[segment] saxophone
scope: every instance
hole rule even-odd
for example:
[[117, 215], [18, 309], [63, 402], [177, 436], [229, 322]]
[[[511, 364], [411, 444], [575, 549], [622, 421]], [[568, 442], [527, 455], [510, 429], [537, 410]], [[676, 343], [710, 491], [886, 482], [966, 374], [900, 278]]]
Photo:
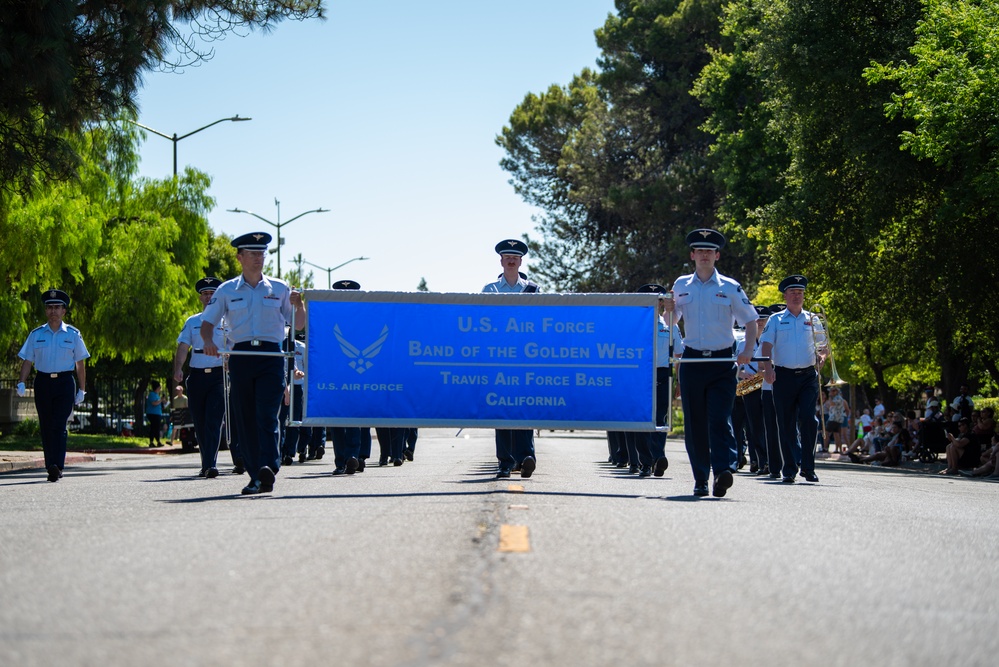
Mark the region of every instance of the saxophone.
[[764, 382], [763, 371], [760, 371], [752, 376], [738, 382], [736, 390], [736, 396], [744, 396], [757, 390], [761, 389]]

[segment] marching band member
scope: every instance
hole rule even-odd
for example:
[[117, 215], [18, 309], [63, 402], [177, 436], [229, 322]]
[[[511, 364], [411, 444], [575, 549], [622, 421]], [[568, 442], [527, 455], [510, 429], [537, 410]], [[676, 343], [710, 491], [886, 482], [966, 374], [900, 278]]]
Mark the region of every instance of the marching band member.
[[[223, 368], [221, 357], [205, 355], [201, 335], [202, 313], [197, 313], [187, 319], [177, 340], [178, 345], [174, 358], [174, 380], [179, 383], [184, 382], [183, 365], [192, 351], [187, 382], [189, 408], [195, 429], [201, 461], [200, 477], [213, 478], [218, 477], [217, 458], [220, 444], [225, 407]], [[195, 286], [203, 311], [212, 298], [222, 281], [213, 277], [205, 277], [198, 281]], [[225, 327], [219, 323], [212, 332], [215, 345], [223, 349], [225, 342]]]
[[[746, 424], [752, 462], [750, 472], [756, 474], [769, 474], [769, 459], [766, 444], [766, 433], [764, 425], [763, 400], [762, 392], [758, 389], [742, 395], [746, 416]], [[761, 372], [757, 362], [751, 362], [740, 367], [739, 380], [747, 380], [754, 377]], [[770, 308], [766, 306], [754, 306], [757, 313], [757, 329], [763, 329], [770, 314]], [[753, 351], [753, 357], [759, 357], [761, 353], [761, 342], [757, 341], [756, 347]]]
[[[509, 478], [514, 467], [519, 466], [522, 479], [531, 477], [536, 467], [536, 461], [533, 429], [497, 429], [495, 434], [496, 444], [496, 455], [499, 464], [497, 478]], [[499, 255], [503, 273], [497, 281], [484, 286], [483, 293], [538, 293], [538, 285], [521, 276], [519, 271], [524, 256], [528, 251], [528, 246], [522, 241], [510, 239], [502, 241], [496, 245], [495, 250]]]
[[[783, 483], [794, 483], [799, 467], [804, 479], [810, 482], [819, 482], [815, 469], [815, 446], [817, 430], [816, 408], [819, 392], [818, 377], [816, 366], [821, 367], [828, 352], [824, 333], [818, 320], [802, 307], [807, 280], [803, 275], [792, 275], [781, 281], [778, 288], [784, 295], [787, 308], [782, 312], [771, 315], [761, 337], [763, 356], [772, 358], [769, 362], [762, 362], [765, 379], [772, 384], [783, 463], [781, 472]], [[776, 471], [771, 466], [771, 475]]]
[[[19, 398], [26, 395], [25, 384], [33, 364], [35, 366], [34, 397], [49, 482], [57, 482], [63, 475], [67, 445], [67, 424], [75, 404], [81, 404], [85, 398], [86, 374], [85, 360], [90, 357], [79, 330], [63, 321], [70, 303], [69, 295], [62, 290], [52, 289], [43, 293], [47, 323], [32, 330], [18, 354], [22, 360], [17, 391]], [[74, 383], [73, 376], [74, 370], [79, 384]]]
[[726, 239], [720, 232], [710, 229], [697, 229], [688, 234], [687, 240], [696, 269], [694, 273], [679, 277], [673, 285], [674, 299], [664, 301], [666, 312], [676, 312], [684, 322], [684, 358], [723, 358], [727, 361], [699, 363], [681, 363], [679, 374], [684, 421], [685, 442], [695, 481], [694, 496], [707, 496], [709, 473], [714, 472], [713, 496], [723, 497], [732, 485], [738, 461], [735, 439], [730, 420], [736, 391], [736, 365], [731, 362], [734, 341], [733, 320], [746, 327], [746, 348], [737, 358], [738, 363], [748, 363], [757, 338], [756, 312], [738, 282], [719, 273], [715, 267]]
[[[663, 299], [659, 304], [659, 313], [657, 327], [657, 344], [655, 354], [655, 360], [657, 373], [656, 384], [656, 426], [665, 427], [668, 422], [668, 411], [672, 404], [670, 393], [669, 376], [673, 371], [669, 348], [670, 334], [668, 325], [663, 316]], [[644, 433], [646, 443], [643, 449], [648, 451], [650, 463], [642, 466], [639, 475], [662, 477], [669, 464], [665, 451], [667, 433], [659, 431]], [[673, 355], [680, 355], [683, 351], [683, 343], [678, 325], [672, 324]], [[668, 291], [664, 286], [657, 284], [645, 284], [636, 291], [640, 293], [651, 293], [664, 294]]]
[[[219, 350], [214, 340], [214, 329], [224, 317], [229, 326], [234, 351], [280, 353], [287, 324], [299, 329], [306, 327], [306, 312], [301, 293], [294, 291], [286, 282], [263, 274], [264, 259], [271, 236], [263, 231], [243, 235], [231, 241], [242, 268], [242, 275], [221, 284], [203, 313], [201, 331], [205, 354], [211, 356], [218, 355]], [[231, 384], [231, 401], [243, 462], [251, 481], [241, 492], [247, 495], [271, 492], [281, 463], [278, 417], [285, 387], [285, 359], [280, 356], [233, 355], [229, 361]]]

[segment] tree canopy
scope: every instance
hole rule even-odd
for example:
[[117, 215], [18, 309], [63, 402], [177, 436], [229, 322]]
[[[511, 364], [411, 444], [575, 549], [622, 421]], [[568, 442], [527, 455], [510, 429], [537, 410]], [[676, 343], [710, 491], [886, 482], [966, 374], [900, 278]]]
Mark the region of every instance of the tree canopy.
[[995, 360], [999, 349], [996, 240], [997, 152], [999, 0], [734, 0], [727, 3], [691, 0], [618, 0], [617, 10], [596, 33], [601, 52], [598, 71], [584, 70], [568, 84], [526, 96], [497, 140], [507, 153], [502, 163], [516, 191], [539, 208], [536, 275], [558, 289], [621, 289], [653, 279], [667, 283], [684, 271], [687, 254], [681, 239], [691, 228], [718, 227], [735, 243], [722, 256], [721, 270], [741, 280], [751, 294], [770, 294], [770, 286], [790, 272], [809, 275], [808, 299], [828, 312], [841, 370], [850, 379], [875, 385], [886, 395], [942, 379], [948, 390], [970, 377], [999, 385]]
[[236, 29], [268, 29], [283, 19], [323, 18], [322, 0], [157, 0], [140, 2], [136, 0], [27, 0], [5, 3], [0, 18], [0, 215], [3, 211], [3, 198], [13, 193], [28, 194], [40, 179], [64, 180], [75, 175], [82, 164], [78, 144], [71, 141], [91, 124], [135, 112], [142, 72], [159, 67], [181, 67], [212, 57], [211, 42]]

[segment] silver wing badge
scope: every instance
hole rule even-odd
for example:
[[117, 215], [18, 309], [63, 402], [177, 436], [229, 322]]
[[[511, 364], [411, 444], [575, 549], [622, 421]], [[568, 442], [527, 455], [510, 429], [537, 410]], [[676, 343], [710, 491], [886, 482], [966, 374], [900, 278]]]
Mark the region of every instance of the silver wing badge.
[[347, 341], [340, 330], [338, 325], [334, 325], [334, 333], [336, 338], [340, 345], [341, 349], [346, 356], [351, 359], [348, 365], [361, 375], [373, 366], [371, 359], [379, 354], [389, 332], [387, 325], [384, 326], [378, 338], [370, 345], [363, 350], [359, 350], [356, 346]]

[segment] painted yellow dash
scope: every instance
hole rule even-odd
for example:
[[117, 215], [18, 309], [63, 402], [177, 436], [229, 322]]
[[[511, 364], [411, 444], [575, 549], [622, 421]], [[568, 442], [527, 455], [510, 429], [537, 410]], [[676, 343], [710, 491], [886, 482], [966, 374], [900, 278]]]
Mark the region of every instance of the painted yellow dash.
[[510, 492], [524, 492], [524, 486], [519, 484], [510, 484], [506, 489]]
[[498, 551], [502, 552], [525, 553], [530, 551], [530, 546], [527, 526], [509, 525], [504, 524], [500, 526], [500, 537]]

